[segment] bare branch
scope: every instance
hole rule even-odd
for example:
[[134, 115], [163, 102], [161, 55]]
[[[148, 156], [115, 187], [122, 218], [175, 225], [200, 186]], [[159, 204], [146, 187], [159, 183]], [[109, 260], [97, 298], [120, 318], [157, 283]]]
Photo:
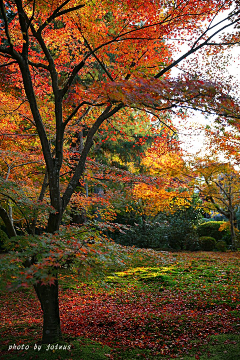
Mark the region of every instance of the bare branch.
[[68, 79], [63, 87], [61, 91], [61, 95], [63, 98], [65, 94], [66, 94], [75, 78], [79, 71], [84, 67], [85, 63], [86, 60], [88, 56], [83, 60], [80, 63], [74, 67]]
[[240, 44], [240, 41], [235, 41], [237, 42], [228, 42], [224, 43], [226, 42], [218, 43], [214, 42], [210, 43], [208, 43], [208, 45], [213, 46], [231, 46], [235, 45]]
[[173, 127], [170, 126], [165, 122], [155, 113], [151, 111], [147, 110], [145, 110], [145, 112], [150, 114], [157, 118], [159, 122], [160, 122], [165, 126], [171, 130], [174, 134], [177, 134], [177, 131], [171, 128]]
[[86, 141], [78, 163], [76, 167], [75, 171], [63, 195], [62, 199], [63, 209], [65, 209], [73, 193], [78, 182], [80, 177], [82, 176], [85, 166], [86, 159], [89, 151], [92, 145], [92, 141], [95, 134], [103, 122], [105, 120], [109, 118], [116, 113], [125, 106], [122, 103], [114, 107], [111, 111], [112, 105], [106, 107], [106, 108], [101, 115], [100, 115], [91, 128], [88, 133]]
[[33, 3], [33, 11], [30, 19], [29, 20], [27, 28], [28, 31], [29, 28], [31, 23], [34, 18], [35, 12], [36, 0], [34, 0]]
[[[212, 26], [211, 25], [223, 7], [223, 4], [219, 9], [218, 11], [211, 20], [205, 31], [204, 31], [194, 43], [192, 47], [193, 48], [194, 48], [196, 44], [200, 41], [201, 37], [202, 39], [206, 33], [210, 30], [211, 30], [217, 26], [218, 26], [222, 23], [226, 21], [229, 18], [226, 18], [221, 21], [220, 21], [216, 24]], [[230, 14], [229, 19], [231, 16]]]
[[15, 0], [16, 6], [17, 4], [19, 22], [23, 39], [22, 51], [22, 55], [26, 61], [28, 55], [29, 38], [28, 31], [28, 26], [29, 20], [23, 8], [23, 5], [21, 0]]
[[38, 42], [42, 49], [46, 57], [49, 64], [49, 65], [47, 68], [50, 72], [52, 80], [52, 85], [53, 91], [55, 96], [59, 96], [58, 79], [58, 75], [55, 66], [54, 61], [47, 47], [41, 34], [36, 31], [33, 25], [30, 25], [32, 33]]

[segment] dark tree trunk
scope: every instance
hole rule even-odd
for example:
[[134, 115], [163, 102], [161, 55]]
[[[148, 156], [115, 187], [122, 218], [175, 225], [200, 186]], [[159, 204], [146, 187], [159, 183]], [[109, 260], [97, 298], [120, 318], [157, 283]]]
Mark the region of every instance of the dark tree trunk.
[[12, 222], [7, 212], [4, 208], [0, 206], [0, 216], [2, 219], [6, 227], [7, 233], [10, 238], [16, 236], [16, 232]]
[[[80, 209], [79, 208], [78, 213], [71, 213], [71, 219], [70, 224], [79, 225], [83, 225], [85, 222], [86, 224], [87, 218], [85, 209]], [[74, 211], [76, 211], [75, 207], [73, 210]]]
[[236, 240], [235, 223], [236, 221], [234, 211], [230, 211], [229, 221], [230, 221], [231, 237], [232, 249], [235, 250], [236, 248], [236, 243], [235, 245]]
[[48, 221], [47, 229], [46, 229], [48, 233], [53, 233], [59, 230], [60, 225], [62, 218], [62, 210], [60, 213], [60, 211], [56, 213], [50, 213]]
[[[43, 324], [42, 343], [45, 344], [57, 343], [58, 341], [62, 340], [62, 336], [60, 324], [59, 306], [58, 287], [58, 280], [56, 279], [53, 284], [42, 285], [40, 282], [34, 285], [35, 290], [37, 295], [40, 302], [43, 313]], [[47, 228], [47, 233], [53, 233], [59, 229], [60, 224], [62, 216], [60, 211], [54, 213], [50, 213]]]
[[39, 283], [34, 286], [37, 295], [40, 301], [43, 314], [43, 328], [42, 343], [44, 344], [55, 343], [62, 340], [62, 335], [60, 325], [59, 305], [58, 296], [58, 281], [55, 279], [55, 283], [51, 285], [42, 285]]

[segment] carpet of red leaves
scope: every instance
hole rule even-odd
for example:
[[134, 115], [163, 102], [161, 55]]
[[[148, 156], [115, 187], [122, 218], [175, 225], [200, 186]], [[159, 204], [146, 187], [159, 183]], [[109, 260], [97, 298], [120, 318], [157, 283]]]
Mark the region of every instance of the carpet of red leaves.
[[[231, 333], [237, 333], [239, 329], [240, 294], [238, 290], [233, 291], [231, 286], [223, 291], [213, 292], [203, 288], [196, 291], [188, 291], [176, 288], [170, 288], [148, 291], [133, 285], [127, 288], [116, 287], [110, 290], [99, 290], [86, 284], [81, 284], [76, 290], [60, 290], [60, 308], [63, 333], [73, 338], [81, 336], [94, 340], [107, 345], [115, 349], [149, 349], [153, 355], [161, 354], [173, 357], [187, 352], [192, 348], [208, 342], [210, 334]], [[0, 327], [2, 340], [2, 345], [8, 346], [9, 340], [15, 338], [21, 339], [20, 343], [26, 340], [40, 341], [42, 316], [40, 306], [35, 296], [29, 297], [29, 292], [23, 291], [17, 293], [5, 294], [1, 295], [1, 322]]]
[[[76, 298], [74, 293], [68, 292], [68, 299], [63, 297], [61, 306], [62, 310], [63, 331], [75, 337], [82, 335], [112, 347], [151, 349], [153, 353], [171, 355], [183, 353], [195, 346], [206, 343], [209, 335], [223, 333], [236, 333], [235, 318], [232, 314], [233, 308], [227, 304], [212, 305], [200, 298], [195, 298], [193, 306], [191, 294], [182, 291], [172, 292], [168, 290], [156, 294], [143, 292], [133, 288], [127, 292], [117, 291], [111, 295], [106, 293], [96, 294], [89, 292], [83, 296], [79, 294]], [[196, 340], [195, 345], [191, 340]]]

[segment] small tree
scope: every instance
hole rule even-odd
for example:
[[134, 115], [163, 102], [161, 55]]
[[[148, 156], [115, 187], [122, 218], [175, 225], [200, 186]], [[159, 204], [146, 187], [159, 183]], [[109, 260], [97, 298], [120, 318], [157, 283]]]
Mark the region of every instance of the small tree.
[[228, 219], [230, 223], [232, 246], [235, 250], [236, 244], [236, 237], [235, 228], [237, 227], [236, 218], [236, 213], [238, 210], [239, 204], [240, 186], [239, 175], [238, 171], [234, 169], [234, 167], [227, 163], [221, 163], [206, 159], [202, 160], [198, 159], [196, 163], [196, 172], [198, 173], [198, 177], [196, 180], [196, 186], [198, 189], [200, 195], [204, 201], [204, 206], [209, 210], [214, 210], [222, 214]]

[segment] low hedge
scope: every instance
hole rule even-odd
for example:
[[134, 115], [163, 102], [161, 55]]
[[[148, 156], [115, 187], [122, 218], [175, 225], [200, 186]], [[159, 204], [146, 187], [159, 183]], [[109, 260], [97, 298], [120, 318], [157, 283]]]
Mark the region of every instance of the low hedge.
[[199, 240], [200, 248], [205, 251], [213, 251], [215, 248], [217, 243], [215, 238], [208, 236], [203, 236], [199, 238]]
[[227, 229], [227, 228], [221, 231], [219, 231], [220, 226], [225, 223], [227, 223], [224, 221], [209, 221], [199, 225], [197, 229], [197, 232], [200, 237], [204, 236], [208, 236], [212, 237], [216, 240], [218, 241], [223, 240], [229, 245], [231, 244], [231, 234], [230, 229]]

